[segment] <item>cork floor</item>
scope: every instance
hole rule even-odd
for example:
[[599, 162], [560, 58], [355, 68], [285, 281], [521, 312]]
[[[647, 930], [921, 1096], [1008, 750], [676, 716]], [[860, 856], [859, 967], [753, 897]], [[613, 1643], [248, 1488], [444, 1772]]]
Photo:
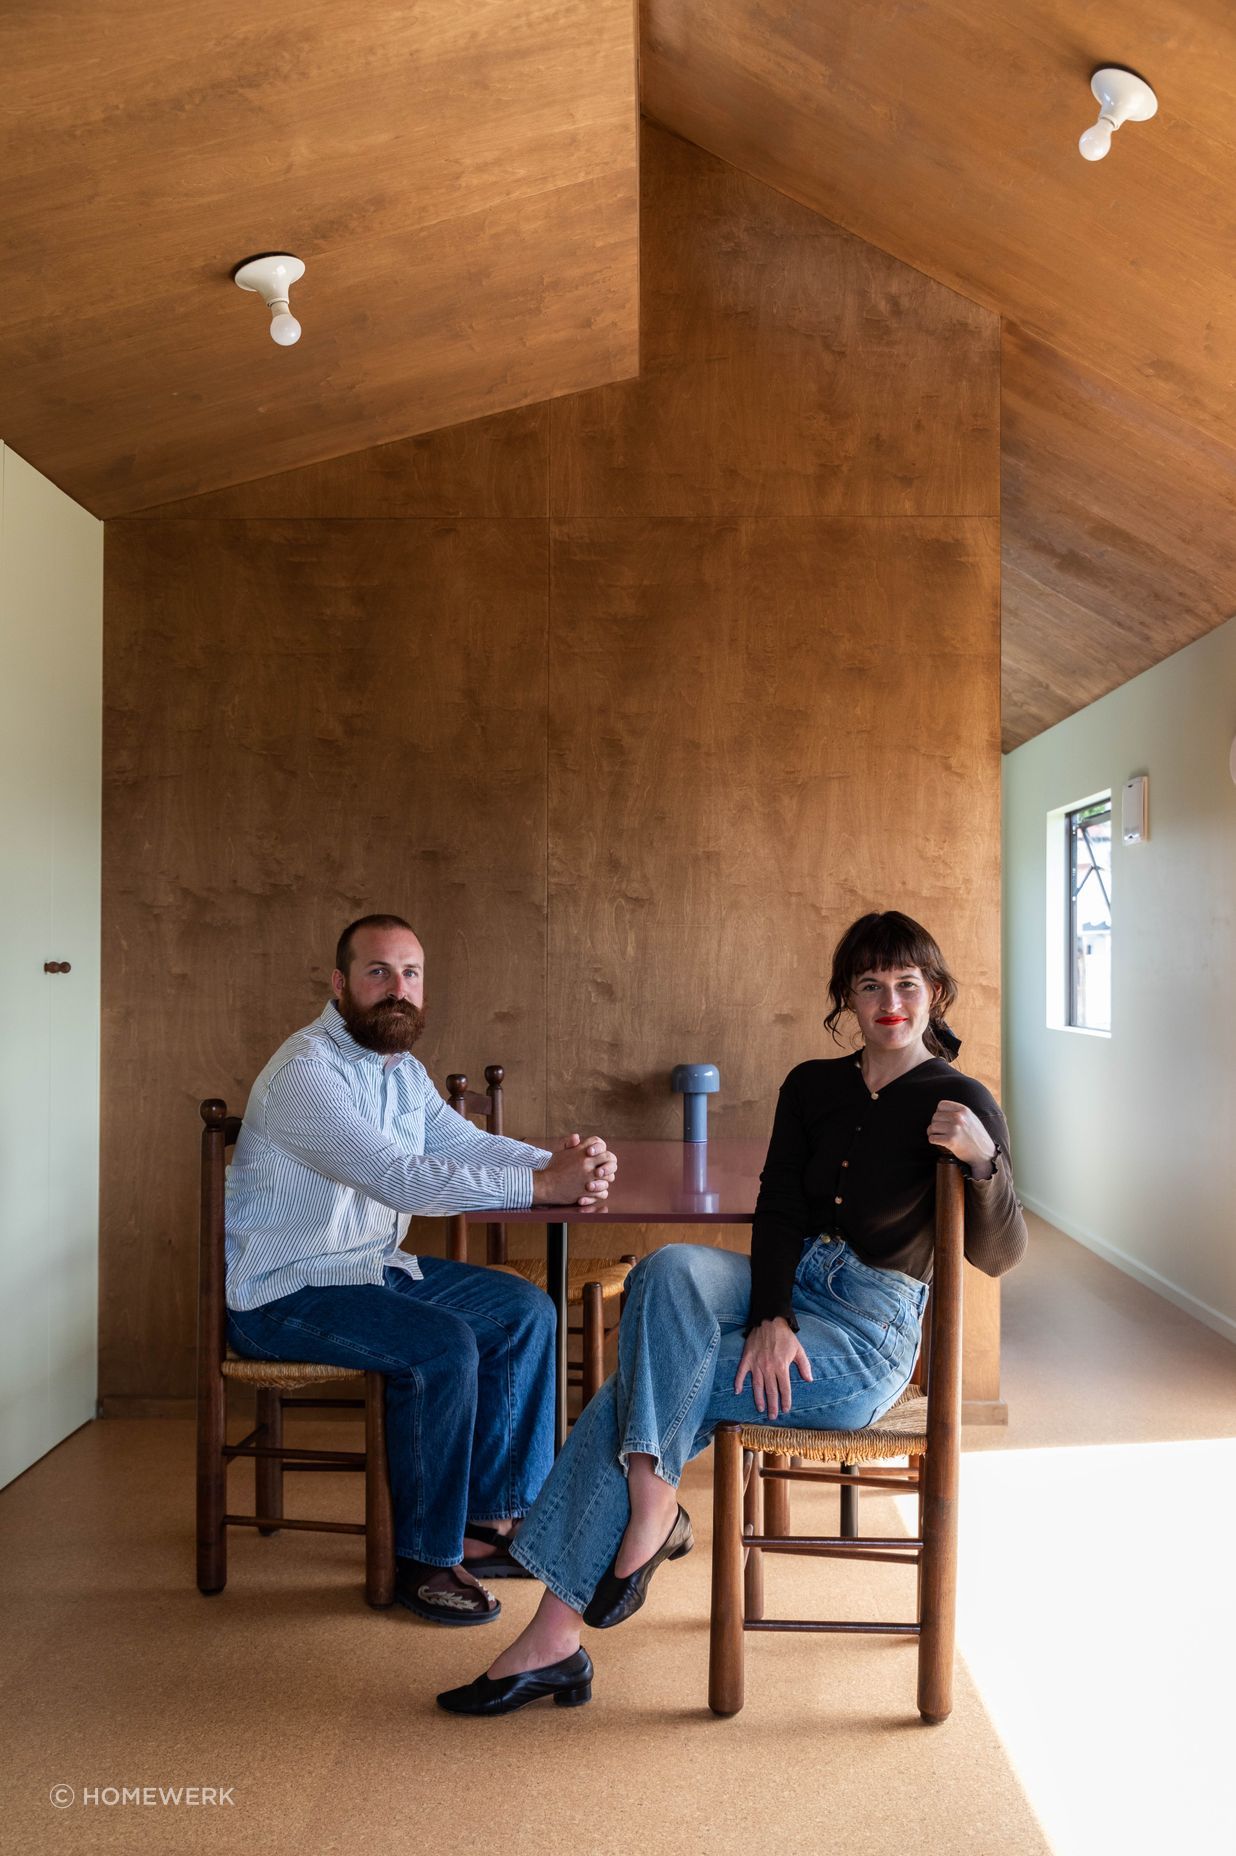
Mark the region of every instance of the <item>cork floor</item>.
[[[192, 1586], [192, 1429], [181, 1420], [107, 1421], [85, 1427], [0, 1495], [0, 1661], [5, 1755], [0, 1765], [0, 1847], [20, 1852], [413, 1853], [615, 1856], [940, 1852], [945, 1856], [1085, 1855], [1236, 1846], [1223, 1772], [1233, 1648], [1230, 1565], [1236, 1462], [1236, 1349], [1034, 1218], [1030, 1258], [1005, 1284], [1006, 1432], [970, 1431], [963, 1471], [961, 1646], [955, 1714], [945, 1726], [925, 1729], [914, 1712], [914, 1646], [896, 1639], [749, 1638], [746, 1711], [720, 1722], [705, 1709], [710, 1460], [691, 1466], [685, 1487], [701, 1550], [658, 1574], [646, 1611], [618, 1632], [588, 1635], [597, 1670], [594, 1704], [568, 1714], [541, 1704], [499, 1722], [454, 1721], [434, 1708], [434, 1691], [474, 1675], [535, 1602], [535, 1587], [505, 1582], [502, 1622], [456, 1633], [363, 1605], [357, 1543], [345, 1537], [233, 1534], [228, 1590], [207, 1601]], [[780, 1561], [768, 1566], [769, 1615], [905, 1615], [907, 1571]], [[360, 1493], [350, 1477], [293, 1479], [288, 1512], [349, 1511]], [[835, 1496], [796, 1493], [795, 1525], [835, 1526]], [[862, 1506], [865, 1532], [898, 1526], [892, 1503], [875, 1497]]]

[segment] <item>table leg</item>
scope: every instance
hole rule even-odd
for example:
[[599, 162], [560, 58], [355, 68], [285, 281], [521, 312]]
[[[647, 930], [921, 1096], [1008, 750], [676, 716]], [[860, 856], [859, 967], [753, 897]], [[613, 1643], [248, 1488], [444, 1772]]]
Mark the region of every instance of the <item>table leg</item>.
[[546, 1224], [547, 1290], [554, 1303], [557, 1319], [555, 1405], [555, 1450], [561, 1449], [567, 1430], [567, 1339], [568, 1315], [567, 1300], [568, 1224], [551, 1222]]

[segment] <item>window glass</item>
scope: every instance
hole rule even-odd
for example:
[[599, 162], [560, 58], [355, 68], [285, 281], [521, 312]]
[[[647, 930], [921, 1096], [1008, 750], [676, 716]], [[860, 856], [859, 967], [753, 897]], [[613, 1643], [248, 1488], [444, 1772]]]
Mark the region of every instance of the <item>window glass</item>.
[[1066, 820], [1066, 849], [1069, 867], [1068, 974], [1068, 1024], [1082, 1028], [1105, 1031], [1111, 1030], [1111, 844], [1112, 810], [1110, 796], [1069, 813]]

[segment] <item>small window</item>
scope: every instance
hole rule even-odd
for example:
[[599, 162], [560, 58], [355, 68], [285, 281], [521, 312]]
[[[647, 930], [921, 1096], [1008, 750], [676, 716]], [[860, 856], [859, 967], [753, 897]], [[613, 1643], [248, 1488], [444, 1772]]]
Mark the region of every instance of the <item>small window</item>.
[[1067, 1024], [1078, 1028], [1111, 1032], [1111, 859], [1112, 819], [1111, 794], [1066, 813], [1065, 844], [1068, 863], [1067, 983], [1068, 987]]

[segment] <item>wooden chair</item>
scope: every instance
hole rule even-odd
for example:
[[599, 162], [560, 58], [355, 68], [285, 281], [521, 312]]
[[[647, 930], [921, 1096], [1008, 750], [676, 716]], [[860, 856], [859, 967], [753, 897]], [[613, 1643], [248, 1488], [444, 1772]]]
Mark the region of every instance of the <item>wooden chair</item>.
[[[709, 1705], [720, 1716], [739, 1712], [744, 1703], [744, 1632], [776, 1630], [906, 1634], [918, 1638], [918, 1711], [928, 1723], [946, 1720], [952, 1708], [957, 1547], [957, 1512], [961, 1431], [963, 1180], [955, 1164], [937, 1166], [934, 1270], [920, 1372], [927, 1386], [911, 1385], [893, 1407], [866, 1430], [831, 1432], [739, 1424], [720, 1425], [715, 1438], [713, 1546]], [[902, 1563], [918, 1568], [916, 1620], [903, 1623], [767, 1619], [764, 1615], [763, 1555], [767, 1553], [790, 1553]], [[853, 1505], [859, 1488], [917, 1494], [916, 1538], [858, 1538]], [[843, 1509], [842, 1532], [834, 1538], [790, 1534], [789, 1485], [794, 1480], [841, 1484]], [[906, 1456], [908, 1468], [879, 1467]]]
[[[620, 1317], [626, 1278], [637, 1259], [631, 1254], [612, 1262], [589, 1257], [568, 1263], [567, 1309], [580, 1309], [580, 1324], [568, 1326], [568, 1334], [580, 1337], [581, 1365], [568, 1372], [568, 1384], [580, 1387], [582, 1402], [586, 1404], [605, 1380], [604, 1353], [607, 1336], [615, 1328]], [[468, 1089], [467, 1075], [456, 1073], [447, 1076], [448, 1103], [457, 1113], [482, 1118], [488, 1133], [503, 1134], [503, 1065], [488, 1065], [484, 1073], [488, 1087], [485, 1095]], [[514, 1273], [547, 1292], [547, 1268], [543, 1259], [508, 1260], [506, 1226], [500, 1222], [489, 1222], [486, 1227], [486, 1263]], [[455, 1261], [467, 1261], [468, 1217], [464, 1213], [452, 1219], [447, 1252]]]
[[[364, 1397], [299, 1397], [292, 1394], [331, 1381], [360, 1378], [355, 1369], [310, 1363], [268, 1362], [237, 1356], [226, 1344], [224, 1185], [226, 1149], [236, 1142], [241, 1123], [219, 1099], [201, 1102], [202, 1136], [197, 1399], [197, 1587], [205, 1595], [221, 1592], [227, 1580], [227, 1527], [254, 1526], [265, 1536], [284, 1529], [364, 1535], [366, 1559], [365, 1593], [371, 1606], [391, 1606], [395, 1589], [394, 1521], [385, 1442], [385, 1379], [379, 1373], [364, 1373]], [[289, 1519], [283, 1513], [283, 1473], [287, 1471], [362, 1471], [365, 1476], [365, 1522], [359, 1523]], [[296, 1449], [283, 1443], [283, 1415], [288, 1409], [354, 1408], [365, 1413], [365, 1450]], [[229, 1380], [254, 1385], [257, 1405], [255, 1427], [235, 1445], [226, 1442], [226, 1387]], [[239, 1456], [253, 1459], [255, 1467], [255, 1513], [227, 1513], [227, 1467]]]

